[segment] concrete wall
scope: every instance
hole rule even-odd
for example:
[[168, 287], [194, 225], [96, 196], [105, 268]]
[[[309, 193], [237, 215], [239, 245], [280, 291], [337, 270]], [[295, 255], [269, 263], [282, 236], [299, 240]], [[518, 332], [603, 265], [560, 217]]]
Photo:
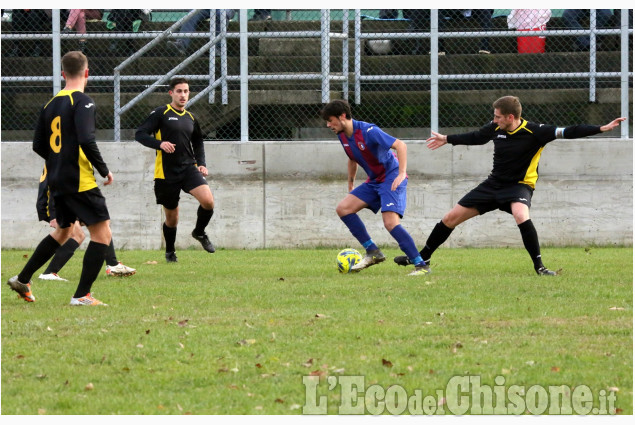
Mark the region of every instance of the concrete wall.
[[[340, 248], [359, 245], [335, 214], [335, 206], [346, 194], [346, 156], [337, 140], [323, 142], [205, 143], [209, 174], [208, 180], [216, 200], [215, 213], [207, 232], [218, 247], [238, 248], [335, 246]], [[633, 140], [595, 139], [553, 141], [543, 153], [540, 165], [540, 178], [533, 198], [532, 217], [544, 245], [632, 244], [633, 216]], [[408, 206], [403, 224], [413, 236], [418, 246], [422, 245], [436, 222], [469, 190], [486, 177], [491, 169], [493, 144], [471, 147], [445, 147], [436, 151], [429, 151], [422, 141], [408, 141], [408, 169], [409, 177]], [[162, 245], [161, 226], [163, 219], [161, 207], [155, 204], [152, 175], [155, 152], [135, 142], [99, 143], [101, 151], [115, 178], [113, 185], [102, 188], [111, 213], [113, 234], [117, 248], [142, 249], [159, 249]], [[1, 242], [3, 248], [32, 248], [50, 231], [45, 223], [38, 223], [35, 208], [38, 179], [44, 162], [31, 150], [31, 143], [3, 142], [1, 146]], [[453, 234], [446, 246], [523, 246], [512, 217], [499, 210], [463, 223]], [[177, 249], [199, 245], [189, 235], [195, 223], [197, 203], [190, 195], [182, 194]], [[382, 225], [381, 218], [365, 210], [360, 213], [373, 239], [381, 245], [397, 246]], [[361, 167], [357, 182], [365, 180]]]

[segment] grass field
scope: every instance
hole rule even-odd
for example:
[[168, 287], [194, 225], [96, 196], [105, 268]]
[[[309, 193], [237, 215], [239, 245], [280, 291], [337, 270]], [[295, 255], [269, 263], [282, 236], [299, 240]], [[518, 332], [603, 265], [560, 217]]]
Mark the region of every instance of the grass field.
[[[525, 389], [517, 394], [536, 396], [533, 386], [564, 386], [566, 394], [586, 385], [593, 393], [594, 407], [601, 408], [602, 394], [616, 394], [615, 408], [618, 414], [633, 414], [633, 248], [543, 248], [547, 267], [562, 270], [560, 277], [536, 277], [524, 249], [442, 249], [434, 256], [430, 277], [409, 277], [406, 269], [388, 261], [357, 274], [339, 275], [334, 263], [337, 250], [221, 250], [212, 255], [196, 250], [180, 251], [178, 264], [166, 264], [159, 251], [122, 251], [119, 259], [139, 270], [130, 278], [108, 278], [102, 273], [93, 287], [94, 296], [110, 305], [102, 308], [74, 307], [67, 305], [79, 279], [82, 251], [59, 273], [71, 282], [34, 281], [35, 304], [20, 301], [4, 282], [20, 271], [30, 251], [2, 251], [2, 414], [301, 414], [308, 394], [302, 377], [312, 375], [320, 378], [318, 388], [310, 394], [326, 397], [328, 413], [344, 413], [339, 409], [349, 396], [341, 382], [349, 376], [363, 376], [363, 387], [400, 385], [409, 396], [417, 391], [435, 397], [430, 405], [452, 415], [453, 394], [442, 393], [454, 376], [479, 376], [483, 385], [504, 387], [505, 395], [514, 384]], [[390, 248], [384, 251], [390, 259], [399, 252]], [[533, 411], [521, 406], [520, 414]]]

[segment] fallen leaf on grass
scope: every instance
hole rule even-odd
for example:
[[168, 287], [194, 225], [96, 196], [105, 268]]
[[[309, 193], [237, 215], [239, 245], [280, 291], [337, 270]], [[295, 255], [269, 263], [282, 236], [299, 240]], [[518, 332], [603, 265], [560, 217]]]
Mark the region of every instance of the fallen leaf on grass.
[[183, 327], [187, 326], [189, 321], [189, 319], [185, 319], [183, 320], [178, 322], [178, 326]]
[[247, 346], [252, 345], [256, 343], [256, 340], [254, 339], [243, 339], [239, 341], [238, 340], [236, 344], [242, 346]]
[[327, 375], [327, 372], [322, 370], [314, 370], [316, 371], [311, 371], [309, 375], [312, 376], [316, 376], [323, 377]]
[[94, 389], [94, 387], [93, 383], [89, 383], [85, 386], [85, 390], [88, 391], [90, 391]]
[[621, 311], [625, 309], [622, 307], [612, 307], [608, 309], [610, 310], [617, 311]]
[[610, 392], [618, 392], [620, 391], [618, 387], [609, 387], [608, 390]]
[[323, 314], [322, 314], [319, 313], [314, 316], [317, 318], [326, 318], [327, 316]]
[[47, 326], [47, 331], [52, 331], [52, 329], [51, 328]]
[[290, 406], [290, 410], [297, 410], [301, 408], [301, 405], [297, 404], [293, 404]]
[[559, 372], [560, 372], [560, 368], [556, 366], [552, 366], [551, 369], [551, 371], [556, 373]]
[[307, 367], [307, 368], [312, 366], [313, 364], [313, 358], [311, 358], [306, 361], [306, 362], [302, 364], [302, 366]]
[[155, 265], [159, 263], [156, 261], [148, 261], [142, 264]]
[[143, 348], [144, 347], [143, 344], [137, 344], [136, 347], [139, 348]]
[[283, 404], [284, 402], [284, 400], [280, 398], [276, 398], [275, 401], [275, 403]]
[[151, 332], [150, 329], [148, 329], [144, 332], [147, 334], [149, 334]]
[[390, 361], [382, 358], [382, 365], [386, 367], [391, 368], [393, 367], [393, 363]]
[[23, 359], [25, 356], [21, 354], [18, 354], [16, 357], [16, 359]]
[[259, 363], [258, 363], [254, 365], [256, 366], [254, 367], [258, 368], [262, 368], [262, 365]]

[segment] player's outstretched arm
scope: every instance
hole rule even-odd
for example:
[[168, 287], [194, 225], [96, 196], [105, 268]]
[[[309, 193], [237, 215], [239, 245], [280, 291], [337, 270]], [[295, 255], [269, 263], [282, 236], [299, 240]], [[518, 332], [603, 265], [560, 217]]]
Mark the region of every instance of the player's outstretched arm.
[[609, 123], [605, 125], [600, 127], [601, 131], [604, 132], [610, 131], [614, 129], [619, 126], [622, 122], [626, 120], [626, 118], [624, 117], [619, 117], [621, 118], [617, 118]]
[[432, 136], [430, 137], [426, 140], [428, 148], [434, 150], [446, 144], [447, 142], [447, 135], [445, 135], [432, 131]]

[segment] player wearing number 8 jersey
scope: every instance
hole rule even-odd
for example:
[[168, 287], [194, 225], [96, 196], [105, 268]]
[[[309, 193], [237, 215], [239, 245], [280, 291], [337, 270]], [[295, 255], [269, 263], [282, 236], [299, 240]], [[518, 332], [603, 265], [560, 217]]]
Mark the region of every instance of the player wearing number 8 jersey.
[[56, 206], [57, 228], [41, 241], [20, 274], [9, 279], [8, 284], [25, 301], [32, 303], [35, 299], [31, 291], [31, 276], [55, 254], [56, 250], [68, 240], [72, 233], [72, 224], [77, 220], [85, 223], [90, 233], [91, 240], [84, 255], [82, 272], [77, 289], [71, 300], [71, 305], [104, 305], [91, 296], [91, 288], [103, 264], [106, 251], [111, 240], [110, 219], [105, 200], [98, 187], [93, 172], [93, 166], [106, 181], [105, 185], [113, 183], [113, 176], [101, 156], [95, 140], [95, 105], [91, 98], [83, 93], [89, 74], [87, 58], [80, 51], [70, 51], [62, 59], [62, 74], [66, 82], [65, 87], [41, 109], [33, 141], [33, 150], [45, 160], [49, 178], [49, 187]]

